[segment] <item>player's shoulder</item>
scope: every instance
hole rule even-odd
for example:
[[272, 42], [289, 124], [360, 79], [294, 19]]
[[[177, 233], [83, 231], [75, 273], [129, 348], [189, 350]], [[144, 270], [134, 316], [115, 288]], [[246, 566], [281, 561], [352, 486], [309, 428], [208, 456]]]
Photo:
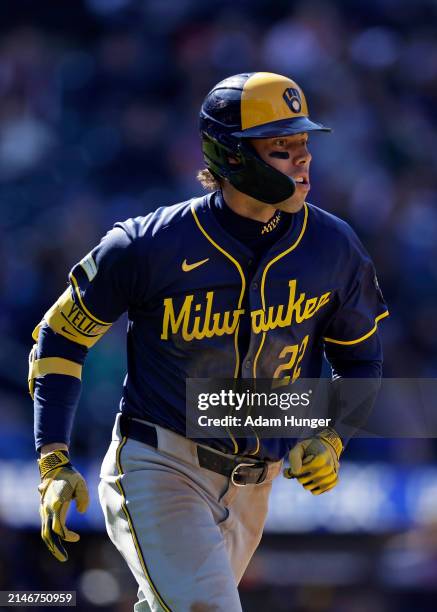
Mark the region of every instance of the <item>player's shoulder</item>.
[[316, 227], [317, 231], [323, 231], [334, 236], [343, 237], [346, 239], [350, 239], [355, 233], [351, 226], [346, 221], [335, 215], [310, 203], [307, 203], [309, 224], [312, 224]]
[[308, 211], [308, 230], [319, 244], [325, 244], [330, 250], [334, 248], [337, 252], [342, 251], [347, 255], [353, 252], [358, 252], [362, 255], [367, 254], [361, 242], [356, 233], [349, 223], [337, 216], [312, 204], [307, 203]]
[[190, 209], [193, 204], [197, 205], [204, 198], [195, 198], [173, 205], [160, 207], [147, 215], [130, 218], [115, 223], [92, 251], [92, 257], [101, 265], [113, 266], [118, 265], [128, 265], [133, 268], [144, 267], [150, 260], [150, 256], [157, 256], [175, 244], [176, 237], [190, 240], [190, 234], [187, 228], [189, 219], [193, 228], [192, 214]]
[[142, 240], [155, 239], [168, 234], [173, 230], [180, 232], [185, 230], [185, 225], [192, 224], [193, 217], [191, 211], [192, 207], [203, 203], [204, 197], [199, 198], [193, 198], [176, 204], [165, 206], [161, 206], [154, 211], [144, 216], [140, 216], [116, 223], [114, 227], [122, 228], [132, 241]]

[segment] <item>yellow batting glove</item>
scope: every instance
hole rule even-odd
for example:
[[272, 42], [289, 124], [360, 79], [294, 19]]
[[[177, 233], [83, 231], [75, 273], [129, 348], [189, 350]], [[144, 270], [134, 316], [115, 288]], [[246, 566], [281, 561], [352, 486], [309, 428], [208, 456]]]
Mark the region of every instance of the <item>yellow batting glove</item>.
[[71, 500], [76, 499], [77, 510], [82, 513], [86, 511], [89, 501], [89, 496], [87, 486], [83, 477], [70, 463], [68, 452], [61, 450], [56, 450], [46, 455], [38, 461], [41, 478], [41, 483], [38, 488], [41, 495], [40, 513], [41, 519], [41, 536], [51, 553], [61, 562], [66, 562], [69, 556], [61, 541], [76, 542], [80, 539], [80, 535], [66, 528], [66, 516]]
[[338, 481], [339, 459], [343, 449], [343, 445], [341, 440], [337, 433], [331, 427], [323, 430], [314, 437], [300, 441], [292, 448], [289, 454], [290, 467], [285, 469], [283, 473], [286, 478], [296, 478], [304, 488], [310, 491], [314, 495], [319, 495], [335, 487]]

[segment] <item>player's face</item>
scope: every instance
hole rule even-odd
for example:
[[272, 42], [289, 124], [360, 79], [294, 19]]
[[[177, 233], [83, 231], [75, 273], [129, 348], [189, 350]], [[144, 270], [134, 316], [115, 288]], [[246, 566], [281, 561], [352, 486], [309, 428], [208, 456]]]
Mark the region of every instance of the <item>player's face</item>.
[[310, 189], [309, 174], [309, 168], [312, 157], [308, 149], [308, 133], [302, 133], [290, 136], [279, 136], [274, 138], [252, 139], [251, 143], [261, 158], [267, 163], [276, 169], [293, 178], [296, 182], [296, 189], [294, 194], [286, 200], [275, 205], [275, 208], [289, 212], [298, 212], [302, 207]]

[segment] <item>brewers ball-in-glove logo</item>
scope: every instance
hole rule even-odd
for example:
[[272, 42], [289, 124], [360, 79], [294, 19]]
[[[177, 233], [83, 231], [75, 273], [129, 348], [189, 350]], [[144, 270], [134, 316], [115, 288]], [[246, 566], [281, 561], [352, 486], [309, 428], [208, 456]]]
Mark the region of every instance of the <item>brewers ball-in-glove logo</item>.
[[301, 112], [301, 106], [302, 108], [300, 93], [297, 88], [288, 88], [283, 92], [283, 97], [285, 101], [289, 107], [292, 112], [297, 113]]

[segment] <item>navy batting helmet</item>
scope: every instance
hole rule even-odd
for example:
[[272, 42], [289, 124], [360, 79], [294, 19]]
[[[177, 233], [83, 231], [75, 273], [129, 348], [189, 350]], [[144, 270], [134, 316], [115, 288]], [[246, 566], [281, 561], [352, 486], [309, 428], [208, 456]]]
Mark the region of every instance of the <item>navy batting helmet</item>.
[[[203, 154], [206, 165], [213, 175], [227, 179], [236, 189], [258, 200], [271, 204], [276, 204], [292, 196], [295, 189], [295, 181], [262, 160], [246, 139], [253, 138], [266, 138], [289, 135], [312, 131], [330, 131], [330, 129], [309, 119], [307, 103], [303, 92], [297, 83], [287, 77], [267, 72], [256, 72], [236, 75], [221, 81], [207, 95], [202, 105], [200, 113], [200, 128]], [[229, 163], [229, 157], [236, 159], [238, 163]]]

